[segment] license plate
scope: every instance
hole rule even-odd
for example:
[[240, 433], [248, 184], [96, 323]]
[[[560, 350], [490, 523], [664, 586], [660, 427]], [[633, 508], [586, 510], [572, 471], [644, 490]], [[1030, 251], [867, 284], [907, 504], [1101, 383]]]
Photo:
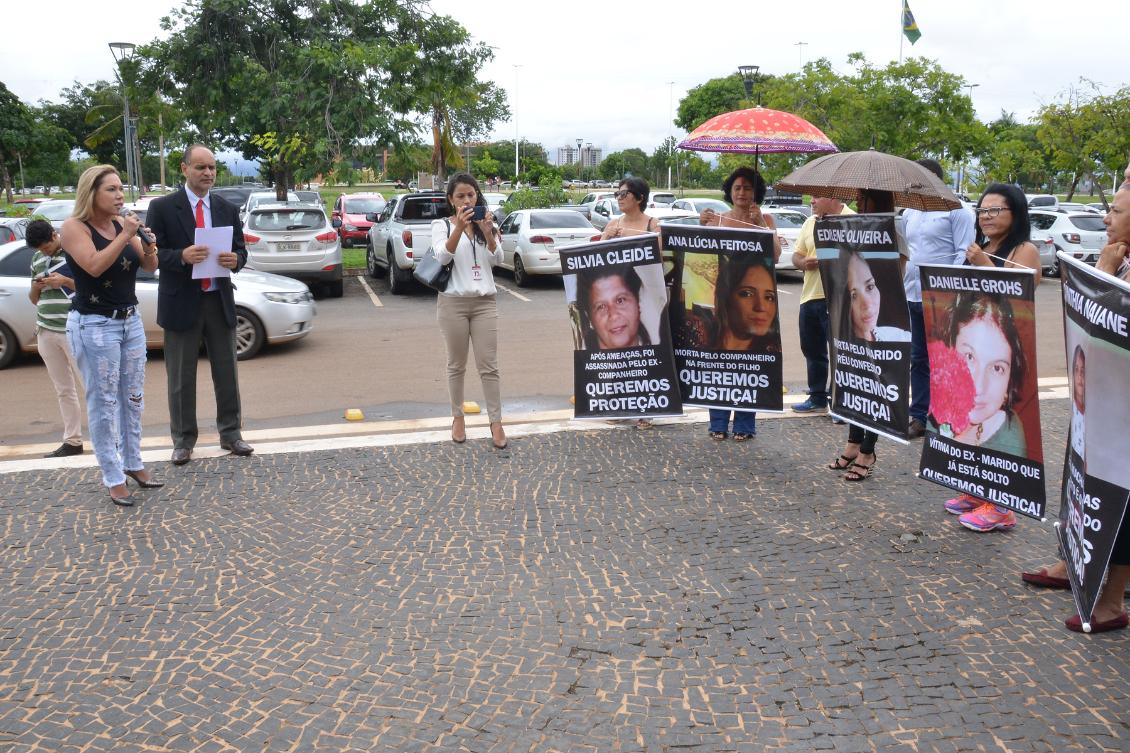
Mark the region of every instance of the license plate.
[[281, 242], [277, 244], [277, 250], [281, 252], [296, 252], [302, 250], [303, 244], [299, 242]]

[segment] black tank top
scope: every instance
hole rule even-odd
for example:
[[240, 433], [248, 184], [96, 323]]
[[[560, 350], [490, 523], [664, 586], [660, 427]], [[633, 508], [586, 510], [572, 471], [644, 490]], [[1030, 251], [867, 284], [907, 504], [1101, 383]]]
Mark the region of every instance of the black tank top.
[[[75, 294], [72, 305], [79, 313], [109, 315], [115, 311], [136, 305], [135, 284], [137, 271], [140, 265], [140, 257], [131, 244], [127, 244], [114, 264], [97, 277], [90, 275], [65, 251], [66, 258], [74, 274]], [[111, 244], [113, 240], [104, 238], [89, 222], [84, 222], [90, 231], [92, 242], [100, 253]], [[123, 228], [114, 220], [115, 235], [120, 234]]]

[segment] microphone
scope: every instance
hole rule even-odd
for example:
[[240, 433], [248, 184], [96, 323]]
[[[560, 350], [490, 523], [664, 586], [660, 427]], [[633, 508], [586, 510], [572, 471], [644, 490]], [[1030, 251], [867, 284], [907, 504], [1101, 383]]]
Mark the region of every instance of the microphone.
[[[146, 245], [155, 243], [155, 240], [151, 234], [145, 231], [145, 229], [139, 226], [137, 234]], [[124, 217], [131, 216], [133, 213], [128, 209], [123, 206], [119, 212], [119, 216]]]

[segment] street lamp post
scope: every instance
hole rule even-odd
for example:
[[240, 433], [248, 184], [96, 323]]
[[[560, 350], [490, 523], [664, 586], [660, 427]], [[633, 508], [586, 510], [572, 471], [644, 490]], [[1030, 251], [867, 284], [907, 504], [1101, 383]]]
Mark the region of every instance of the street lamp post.
[[582, 148], [583, 138], [576, 138], [577, 148], [578, 179], [583, 181], [583, 167], [584, 169], [582, 154]]
[[[759, 65], [743, 65], [738, 67], [745, 89], [747, 100], [752, 100], [753, 96], [753, 86], [759, 71]], [[758, 106], [760, 106], [760, 97], [758, 101]]]
[[803, 47], [807, 46], [807, 42], [799, 41], [793, 45], [798, 47], [798, 70], [803, 70]]
[[135, 48], [134, 43], [120, 42], [108, 43], [118, 68], [116, 74], [120, 86], [123, 103], [123, 146], [125, 154], [126, 170], [130, 183], [130, 201], [135, 202], [134, 184], [136, 173], [134, 162], [133, 140], [131, 132], [131, 123], [129, 103], [126, 88], [120, 72], [121, 65], [132, 53]]
[[667, 180], [667, 189], [671, 190], [672, 186], [671, 177], [672, 172], [671, 165], [673, 153], [673, 140], [671, 130], [673, 122], [673, 87], [674, 81], [669, 81], [669, 107], [668, 130], [668, 157]]
[[519, 143], [518, 98], [519, 68], [523, 67], [519, 64], [514, 64], [515, 74], [514, 116], [515, 130], [515, 152], [514, 185], [517, 185], [519, 170]]

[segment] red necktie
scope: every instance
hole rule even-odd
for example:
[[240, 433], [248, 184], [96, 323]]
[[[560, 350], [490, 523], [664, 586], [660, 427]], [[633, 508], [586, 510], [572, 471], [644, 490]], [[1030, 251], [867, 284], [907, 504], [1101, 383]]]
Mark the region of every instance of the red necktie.
[[[205, 224], [203, 203], [202, 199], [197, 201], [195, 213], [195, 228], [204, 228]], [[211, 286], [211, 282], [210, 278], [203, 278], [200, 282], [203, 291], [208, 291]]]

